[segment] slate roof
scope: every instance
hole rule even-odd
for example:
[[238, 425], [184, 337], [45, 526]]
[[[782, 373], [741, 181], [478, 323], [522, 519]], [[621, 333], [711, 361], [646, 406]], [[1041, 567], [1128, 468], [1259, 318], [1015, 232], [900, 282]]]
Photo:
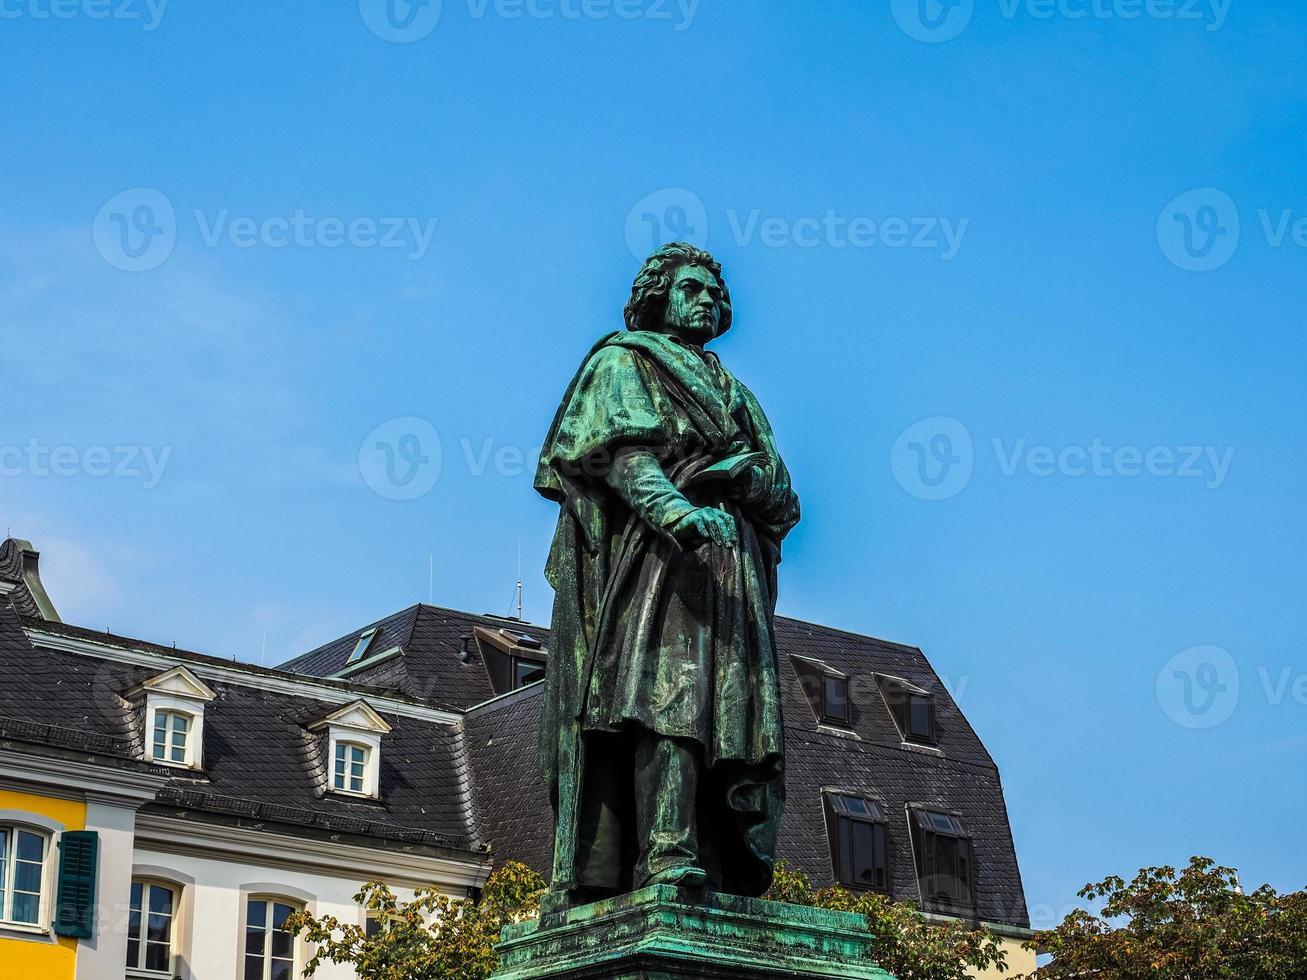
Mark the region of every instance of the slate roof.
[[380, 633], [369, 649], [371, 655], [396, 647], [403, 649], [403, 657], [381, 661], [373, 668], [350, 673], [350, 681], [385, 687], [432, 704], [450, 705], [464, 710], [496, 696], [480, 657], [475, 655], [465, 664], [459, 658], [464, 636], [471, 634], [474, 627], [505, 628], [547, 642], [548, 630], [522, 621], [489, 615], [478, 615], [424, 604], [420, 604], [356, 630], [301, 656], [280, 665], [279, 670], [329, 678], [343, 670], [360, 636], [375, 626]]
[[[392, 731], [381, 738], [380, 801], [351, 800], [327, 793], [327, 761], [308, 725], [339, 707], [341, 701], [261, 689], [245, 684], [237, 674], [232, 680], [205, 678], [218, 696], [205, 707], [203, 773], [197, 774], [156, 765], [150, 769], [171, 777], [156, 806], [272, 822], [374, 839], [469, 851], [481, 848], [471, 816], [469, 767], [456, 726], [380, 710]], [[21, 621], [8, 602], [0, 601], [0, 731], [9, 738], [47, 745], [67, 745], [133, 759], [142, 752], [142, 713], [121, 695], [164, 670], [164, 666], [138, 666], [79, 652], [68, 652], [32, 645], [23, 626], [75, 637], [103, 639], [103, 634], [35, 620]], [[215, 658], [134, 642], [133, 647], [161, 652], [170, 664], [232, 666]], [[251, 668], [250, 676], [277, 675], [274, 671]]]

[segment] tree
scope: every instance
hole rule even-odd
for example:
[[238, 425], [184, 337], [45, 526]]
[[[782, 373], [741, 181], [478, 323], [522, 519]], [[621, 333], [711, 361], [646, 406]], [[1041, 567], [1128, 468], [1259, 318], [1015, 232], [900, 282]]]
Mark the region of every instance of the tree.
[[317, 949], [306, 965], [304, 975], [312, 977], [323, 962], [352, 964], [360, 980], [485, 980], [498, 962], [493, 948], [504, 925], [539, 916], [539, 901], [546, 885], [542, 877], [522, 864], [508, 862], [495, 871], [488, 880], [479, 899], [453, 899], [432, 888], [419, 888], [410, 902], [399, 902], [389, 887], [376, 881], [364, 885], [354, 899], [381, 927], [369, 937], [368, 930], [353, 923], [342, 923], [333, 916], [316, 917], [305, 912], [294, 913], [286, 923], [287, 932], [301, 933]]
[[[1055, 929], [1040, 932], [1027, 947], [1053, 954], [1053, 963], [1039, 971], [1039, 979], [1096, 977], [1106, 980], [1298, 980], [1307, 975], [1307, 891], [1280, 895], [1267, 884], [1244, 895], [1234, 869], [1216, 866], [1210, 858], [1194, 857], [1179, 875], [1173, 867], [1143, 868], [1129, 885], [1117, 875], [1087, 886], [1078, 894], [1089, 901], [1104, 900], [1099, 917], [1077, 908]], [[1109, 920], [1124, 920], [1115, 928]]]
[[777, 867], [772, 887], [765, 897], [771, 900], [858, 913], [866, 916], [875, 939], [872, 949], [872, 960], [899, 980], [964, 980], [972, 969], [1006, 968], [1005, 954], [997, 940], [986, 931], [969, 929], [960, 922], [930, 923], [912, 904], [890, 901], [887, 896], [875, 893], [855, 893], [838, 886], [814, 890], [809, 877], [782, 864]]

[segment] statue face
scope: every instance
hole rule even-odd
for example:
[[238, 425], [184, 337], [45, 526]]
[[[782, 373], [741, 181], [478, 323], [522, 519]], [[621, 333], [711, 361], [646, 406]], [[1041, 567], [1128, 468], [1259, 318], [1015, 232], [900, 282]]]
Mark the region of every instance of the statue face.
[[676, 271], [668, 297], [664, 321], [664, 332], [701, 346], [717, 337], [721, 314], [722, 288], [709, 270], [697, 265], [685, 265]]

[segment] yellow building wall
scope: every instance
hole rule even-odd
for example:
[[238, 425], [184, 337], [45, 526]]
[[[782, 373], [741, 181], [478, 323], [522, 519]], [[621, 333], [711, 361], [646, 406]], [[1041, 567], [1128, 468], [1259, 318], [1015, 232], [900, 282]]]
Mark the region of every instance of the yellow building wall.
[[1036, 952], [1024, 950], [1022, 941], [1008, 937], [998, 936], [998, 942], [1006, 954], [1006, 969], [1002, 972], [994, 968], [983, 971], [971, 971], [969, 975], [979, 980], [1011, 980], [1015, 977], [1033, 973], [1038, 965]]
[[[54, 942], [40, 942], [5, 938], [0, 935], [0, 980], [74, 980], [77, 946], [77, 940], [60, 937]], [[8, 791], [0, 789], [0, 809], [36, 814], [58, 822], [67, 830], [85, 830], [86, 814], [86, 803]]]

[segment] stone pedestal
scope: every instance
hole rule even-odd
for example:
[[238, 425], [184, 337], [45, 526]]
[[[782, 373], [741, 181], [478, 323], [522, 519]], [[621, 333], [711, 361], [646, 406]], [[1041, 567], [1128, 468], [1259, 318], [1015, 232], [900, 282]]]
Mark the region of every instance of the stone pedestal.
[[505, 927], [499, 947], [501, 966], [491, 980], [782, 980], [894, 980], [869, 959], [871, 937], [864, 916], [719, 894], [690, 892], [670, 886], [654, 886], [614, 899], [542, 916], [541, 920]]

